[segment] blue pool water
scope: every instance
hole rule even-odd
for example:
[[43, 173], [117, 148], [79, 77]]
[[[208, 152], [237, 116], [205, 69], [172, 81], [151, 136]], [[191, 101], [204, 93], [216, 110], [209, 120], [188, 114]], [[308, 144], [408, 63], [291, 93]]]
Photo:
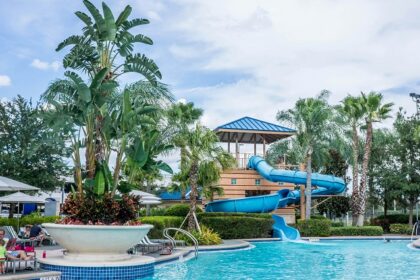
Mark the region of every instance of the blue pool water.
[[164, 264], [156, 267], [154, 277], [147, 279], [191, 279], [195, 280], [206, 279], [298, 279], [313, 280], [336, 279], [378, 279], [382, 280], [389, 279], [420, 279], [420, 251], [412, 250], [407, 247], [408, 241], [392, 241], [388, 243], [381, 241], [322, 241], [315, 244], [307, 244], [276, 242], [262, 242], [252, 243], [255, 247], [251, 249], [225, 252], [200, 253], [197, 260], [192, 259], [187, 261]]

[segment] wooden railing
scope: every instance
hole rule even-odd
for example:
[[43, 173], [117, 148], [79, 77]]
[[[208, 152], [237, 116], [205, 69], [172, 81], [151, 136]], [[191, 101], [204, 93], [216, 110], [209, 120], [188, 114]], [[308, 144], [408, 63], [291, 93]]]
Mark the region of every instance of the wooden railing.
[[[237, 168], [240, 169], [246, 169], [249, 159], [255, 154], [251, 153], [242, 153], [238, 154], [232, 153], [232, 155], [237, 161]], [[275, 165], [277, 166], [273, 166], [274, 168], [290, 170], [299, 170], [299, 165], [293, 165], [282, 163], [280, 164]], [[256, 154], [259, 156], [264, 158], [265, 157], [261, 154]]]

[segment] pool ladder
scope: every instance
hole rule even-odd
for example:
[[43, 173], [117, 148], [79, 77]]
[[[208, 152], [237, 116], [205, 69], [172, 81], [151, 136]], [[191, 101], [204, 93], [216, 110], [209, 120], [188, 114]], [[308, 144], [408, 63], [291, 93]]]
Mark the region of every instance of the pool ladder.
[[418, 220], [413, 226], [411, 238], [411, 241], [413, 241], [415, 236], [419, 235], [418, 234], [418, 230], [420, 225]]
[[180, 232], [184, 234], [192, 240], [194, 244], [194, 248], [195, 258], [199, 257], [198, 256], [198, 242], [196, 238], [189, 232], [185, 230], [178, 228], [165, 228], [163, 231], [163, 236], [169, 240], [170, 241], [173, 248], [176, 248], [176, 242], [174, 238], [169, 235], [169, 231], [171, 230]]

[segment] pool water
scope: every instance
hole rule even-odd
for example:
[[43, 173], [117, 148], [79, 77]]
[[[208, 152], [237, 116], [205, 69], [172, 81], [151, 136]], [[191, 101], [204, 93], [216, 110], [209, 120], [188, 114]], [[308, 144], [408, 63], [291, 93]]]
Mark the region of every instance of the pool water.
[[253, 242], [254, 248], [246, 250], [200, 253], [197, 260], [193, 259], [182, 262], [177, 262], [156, 266], [154, 276], [150, 279], [192, 279], [196, 280], [205, 279], [301, 279], [309, 280], [340, 279], [420, 279], [420, 250], [414, 250], [407, 248], [409, 241], [395, 241], [387, 242], [376, 240], [372, 241], [323, 241], [309, 244], [278, 242]]

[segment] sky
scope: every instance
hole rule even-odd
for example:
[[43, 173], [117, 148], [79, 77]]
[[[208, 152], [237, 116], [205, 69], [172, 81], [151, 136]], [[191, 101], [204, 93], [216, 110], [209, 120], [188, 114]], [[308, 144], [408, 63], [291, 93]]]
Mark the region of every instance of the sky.
[[[410, 113], [415, 112], [415, 105], [407, 93], [420, 91], [420, 1], [336, 1], [328, 0], [298, 1], [217, 0], [207, 1], [177, 0], [141, 0], [121, 1], [106, 1], [116, 15], [128, 4], [133, 7], [133, 16], [148, 18], [152, 24], [136, 29], [140, 33], [146, 34], [154, 40], [154, 46], [142, 46], [138, 50], [156, 61], [163, 75], [163, 82], [169, 84], [176, 98], [194, 102], [205, 110], [203, 123], [212, 128], [244, 116], [250, 116], [273, 122], [278, 110], [291, 108], [298, 98], [314, 96], [324, 89], [331, 91], [330, 102], [337, 103], [347, 95], [373, 90], [382, 92], [386, 100], [396, 104], [395, 108], [403, 107]], [[0, 1], [0, 98], [13, 98], [19, 94], [36, 101], [54, 79], [62, 78], [64, 70], [61, 63], [66, 51], [55, 52], [56, 45], [70, 35], [79, 33], [83, 23], [73, 14], [78, 10], [86, 11], [81, 1], [47, 0], [28, 1], [24, 0]], [[130, 82], [140, 78], [134, 74], [124, 78], [123, 82]], [[93, 1], [97, 6], [101, 1]]]
[[[202, 122], [211, 129], [244, 116], [248, 116], [276, 123], [275, 116], [279, 110], [292, 108], [298, 98], [312, 97], [325, 89], [331, 91], [330, 102], [335, 105], [348, 94], [355, 95], [372, 90], [382, 92], [386, 101], [396, 103], [394, 114], [399, 106], [411, 113], [415, 113], [415, 104], [407, 94], [420, 91], [420, 1], [368, 1], [362, 0], [342, 1], [323, 0], [301, 1], [216, 0], [208, 1], [176, 0], [134, 0], [126, 1], [108, 0], [108, 4], [117, 16], [127, 3], [133, 7], [133, 17], [148, 18], [152, 24], [135, 29], [152, 38], [154, 46], [142, 46], [136, 49], [156, 61], [163, 75], [162, 82], [168, 84], [177, 99], [191, 101], [205, 110]], [[11, 99], [19, 94], [36, 102], [52, 81], [63, 77], [62, 59], [68, 49], [60, 52], [55, 51], [56, 45], [70, 35], [79, 34], [83, 25], [73, 13], [78, 10], [87, 12], [81, 1], [49, 0], [15, 0], [11, 1], [0, 1], [0, 99]], [[142, 78], [137, 75], [128, 75], [121, 82], [127, 83]], [[393, 120], [387, 120], [384, 125], [390, 127]], [[92, 1], [98, 6], [101, 1]]]

